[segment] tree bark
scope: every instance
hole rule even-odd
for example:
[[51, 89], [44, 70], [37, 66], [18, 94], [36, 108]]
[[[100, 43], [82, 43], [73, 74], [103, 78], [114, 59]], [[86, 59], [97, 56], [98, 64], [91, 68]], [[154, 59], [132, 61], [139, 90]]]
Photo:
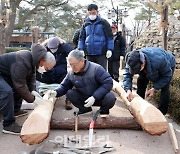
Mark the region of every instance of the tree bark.
[[133, 94], [133, 99], [130, 103], [127, 99], [127, 94], [121, 86], [120, 84], [115, 81], [113, 83], [113, 90], [119, 94], [119, 95], [127, 106], [130, 111], [137, 121], [141, 126], [143, 129], [143, 130], [152, 135], [161, 135], [161, 134], [166, 132], [167, 130], [167, 121], [163, 114], [154, 106], [146, 101], [147, 100], [142, 99], [138, 94], [134, 93]]

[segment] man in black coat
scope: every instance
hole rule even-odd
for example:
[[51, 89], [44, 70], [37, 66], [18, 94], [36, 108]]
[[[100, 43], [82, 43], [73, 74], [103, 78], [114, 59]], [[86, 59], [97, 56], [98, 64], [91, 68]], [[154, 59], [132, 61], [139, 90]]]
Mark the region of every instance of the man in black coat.
[[112, 33], [113, 31], [114, 41], [114, 48], [112, 54], [112, 55], [108, 60], [108, 71], [112, 77], [112, 78], [118, 82], [119, 82], [119, 73], [120, 61], [120, 57], [124, 57], [125, 56], [126, 44], [126, 40], [124, 36], [122, 36], [121, 32], [118, 32], [118, 28], [116, 24], [112, 24], [114, 25], [111, 25]]
[[35, 89], [35, 74], [36, 70], [42, 74], [48, 70], [52, 69], [56, 62], [54, 56], [49, 52], [41, 45], [37, 44], [36, 44], [32, 46], [32, 51], [24, 50], [10, 53], [6, 53], [0, 56], [0, 109], [3, 113], [3, 131], [4, 133], [15, 134], [19, 134], [21, 130], [21, 126], [18, 125], [15, 121], [15, 116], [21, 116], [28, 113], [22, 111], [20, 110], [22, 102], [22, 98], [23, 99], [29, 103], [39, 104], [43, 102], [43, 98], [39, 97], [38, 93], [34, 91]]

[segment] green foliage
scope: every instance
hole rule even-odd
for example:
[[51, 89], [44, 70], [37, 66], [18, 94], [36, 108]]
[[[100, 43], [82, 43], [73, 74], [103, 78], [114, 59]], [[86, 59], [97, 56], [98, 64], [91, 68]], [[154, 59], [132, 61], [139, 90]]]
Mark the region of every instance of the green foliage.
[[31, 50], [29, 48], [21, 47], [6, 47], [6, 53], [13, 52], [21, 50]]

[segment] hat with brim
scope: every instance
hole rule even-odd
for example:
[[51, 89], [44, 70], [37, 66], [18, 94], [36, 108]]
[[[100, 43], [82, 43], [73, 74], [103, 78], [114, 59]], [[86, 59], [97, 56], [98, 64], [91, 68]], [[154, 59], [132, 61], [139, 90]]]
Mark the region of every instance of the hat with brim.
[[59, 37], [54, 37], [50, 39], [47, 45], [49, 49], [57, 49], [60, 43]]
[[134, 75], [135, 74], [139, 74], [140, 72], [141, 67], [141, 63], [136, 63], [138, 64], [132, 67], [129, 66], [129, 70], [130, 74]]

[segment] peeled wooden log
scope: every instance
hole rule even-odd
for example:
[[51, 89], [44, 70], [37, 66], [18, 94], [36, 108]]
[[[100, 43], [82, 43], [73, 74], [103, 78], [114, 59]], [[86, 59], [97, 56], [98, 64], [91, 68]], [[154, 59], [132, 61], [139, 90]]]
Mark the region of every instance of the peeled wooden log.
[[[139, 125], [131, 114], [129, 114], [129, 111], [125, 109], [123, 109], [115, 105], [110, 111], [110, 116], [105, 118], [98, 117], [95, 124], [95, 128], [98, 129], [118, 128], [133, 129], [135, 129], [136, 130], [141, 128], [140, 125]], [[73, 130], [75, 126], [75, 117], [71, 117], [61, 118], [64, 117], [60, 115], [59, 118], [52, 118], [51, 123], [51, 129], [66, 129]], [[82, 116], [79, 116], [78, 121], [78, 129], [89, 129], [89, 125], [92, 119], [92, 115], [86, 115]], [[55, 112], [57, 112], [57, 108], [56, 107]], [[58, 112], [59, 114], [63, 112]]]
[[23, 125], [22, 128], [20, 135], [22, 142], [24, 142], [30, 144], [30, 145], [35, 144], [41, 143], [44, 139], [48, 136], [50, 128], [50, 122], [54, 106], [56, 98], [49, 98], [49, 91], [48, 91], [43, 98], [44, 99], [44, 103], [37, 106], [32, 112], [26, 120]]
[[143, 130], [152, 135], [161, 135], [161, 134], [166, 132], [167, 130], [167, 121], [163, 114], [161, 113], [159, 109], [156, 108], [156, 107], [149, 103], [145, 100], [141, 98], [138, 94], [134, 93], [133, 94], [133, 99], [130, 103], [127, 98], [127, 94], [121, 86], [121, 84], [115, 81], [113, 81], [113, 89], [122, 99], [124, 103], [125, 103], [132, 114], [137, 120], [137, 121], [141, 126]]

